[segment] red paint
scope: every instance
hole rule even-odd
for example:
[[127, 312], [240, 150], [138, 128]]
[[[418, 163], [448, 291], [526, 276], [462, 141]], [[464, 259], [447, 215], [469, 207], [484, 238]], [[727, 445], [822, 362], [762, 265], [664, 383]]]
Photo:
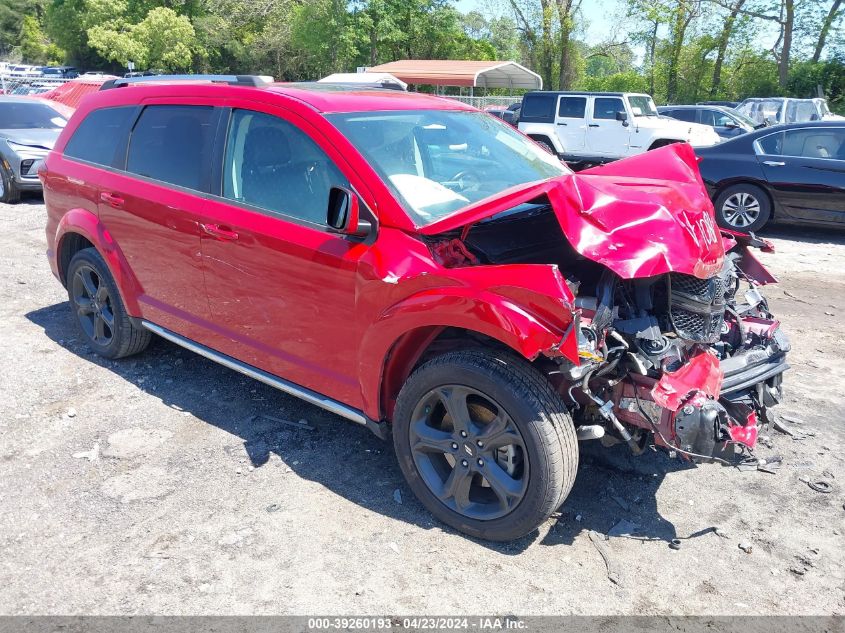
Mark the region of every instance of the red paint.
[[675, 372], [664, 372], [660, 379], [655, 385], [651, 393], [654, 402], [671, 411], [676, 411], [684, 404], [690, 394], [696, 395], [700, 393], [711, 398], [718, 398], [720, 392], [723, 375], [717, 358], [708, 352], [701, 352]]
[[[70, 232], [85, 236], [105, 257], [131, 316], [147, 319], [191, 339], [359, 409], [374, 420], [388, 416], [396, 390], [423, 349], [443, 328], [461, 328], [491, 337], [528, 359], [561, 355], [578, 362], [573, 294], [556, 265], [523, 264], [446, 268], [419, 237], [461, 227], [540, 195], [547, 195], [566, 235], [579, 252], [628, 278], [678, 271], [706, 278], [722, 267], [725, 247], [714, 230], [713, 213], [687, 145], [675, 145], [599, 169], [520, 187], [483, 201], [423, 229], [416, 226], [360, 153], [322, 115], [326, 112], [417, 109], [471, 109], [452, 100], [390, 92], [316, 92], [282, 84], [263, 89], [192, 83], [124, 87], [97, 93], [84, 99], [48, 158], [42, 176], [49, 217], [47, 234], [51, 266], [58, 275], [62, 241]], [[113, 170], [102, 169], [63, 158], [62, 150], [81, 120], [94, 108], [149, 103], [213, 104], [257, 110], [285, 118], [304, 130], [334, 161], [378, 223], [376, 238], [364, 242], [290, 220], [256, 213], [214, 197], [198, 195]], [[717, 395], [711, 356], [704, 354], [662, 383], [669, 399], [682, 390], [702, 389]]]
[[742, 444], [750, 448], [754, 447], [757, 440], [759, 429], [756, 414], [753, 410], [748, 415], [744, 425], [736, 424], [730, 424], [728, 431], [732, 441], [736, 443]]
[[[604, 167], [512, 188], [502, 194], [471, 205], [458, 212], [420, 229], [421, 234], [432, 235], [462, 227], [541, 196], [546, 196], [551, 203], [566, 237], [580, 254], [611, 269], [624, 278], [648, 277], [669, 272], [680, 272], [703, 278], [711, 277], [722, 268], [725, 249], [716, 225], [713, 208], [701, 181], [691, 147], [685, 144], [674, 144], [648, 153], [648, 162], [639, 156], [623, 160]], [[649, 173], [649, 178], [637, 177], [637, 173]]]

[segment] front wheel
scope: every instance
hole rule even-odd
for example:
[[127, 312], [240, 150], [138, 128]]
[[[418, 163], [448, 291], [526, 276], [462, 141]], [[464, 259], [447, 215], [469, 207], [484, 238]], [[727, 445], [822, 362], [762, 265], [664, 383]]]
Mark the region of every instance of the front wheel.
[[0, 165], [0, 202], [11, 204], [19, 202], [21, 196], [20, 191], [14, 179], [12, 172], [4, 165]]
[[771, 203], [769, 197], [761, 188], [751, 184], [742, 183], [726, 188], [716, 199], [715, 205], [717, 223], [724, 228], [730, 229], [742, 232], [757, 232], [771, 219]]
[[514, 540], [536, 529], [560, 506], [573, 485], [578, 464], [578, 447], [574, 427], [562, 401], [544, 376], [520, 358], [481, 351], [450, 352], [425, 363], [412, 374], [398, 396], [393, 425], [394, 448], [403, 473], [415, 495], [439, 520], [471, 536], [498, 541]]

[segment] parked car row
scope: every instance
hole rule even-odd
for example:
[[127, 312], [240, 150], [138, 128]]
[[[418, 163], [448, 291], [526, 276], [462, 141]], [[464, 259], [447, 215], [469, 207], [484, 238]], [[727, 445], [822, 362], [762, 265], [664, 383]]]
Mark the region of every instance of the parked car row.
[[551, 92], [528, 92], [517, 107], [487, 109], [492, 114], [512, 124], [558, 158], [579, 169], [639, 154], [671, 143], [688, 142], [701, 159], [700, 170], [715, 206], [717, 222], [724, 228], [746, 232], [758, 231], [770, 221], [828, 226], [845, 224], [845, 118], [831, 114], [824, 99], [748, 99], [733, 109], [728, 101], [655, 107], [649, 95], [619, 93]]
[[21, 64], [0, 64], [0, 75], [16, 78], [34, 78], [41, 77], [71, 79], [79, 76], [79, 72], [75, 67], [69, 66], [37, 66]]

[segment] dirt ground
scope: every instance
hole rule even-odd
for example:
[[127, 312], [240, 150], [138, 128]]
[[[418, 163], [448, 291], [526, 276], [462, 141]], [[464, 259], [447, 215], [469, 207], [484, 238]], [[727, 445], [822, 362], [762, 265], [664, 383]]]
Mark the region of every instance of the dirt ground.
[[[778, 410], [805, 439], [768, 431], [773, 447], [760, 446], [760, 455], [782, 455], [784, 464], [776, 474], [710, 465], [692, 467], [658, 453], [630, 459], [621, 451], [585, 450], [575, 488], [558, 515], [531, 536], [510, 544], [484, 544], [436, 523], [407, 490], [389, 446], [360, 428], [158, 339], [140, 356], [112, 363], [91, 355], [76, 333], [63, 288], [51, 275], [45, 256], [44, 209], [38, 197], [16, 206], [0, 205], [0, 545], [0, 614], [630, 614], [845, 614], [845, 362], [845, 233], [780, 229], [769, 232], [779, 251], [761, 258], [782, 280], [766, 293], [794, 342], [784, 404]], [[639, 537], [602, 540], [620, 577], [615, 585], [589, 533], [604, 535], [622, 519], [639, 524]], [[833, 483], [832, 493], [815, 492], [806, 484], [823, 477]], [[315, 430], [298, 429], [279, 420], [307, 420]], [[667, 545], [674, 536], [684, 540], [677, 551]]]

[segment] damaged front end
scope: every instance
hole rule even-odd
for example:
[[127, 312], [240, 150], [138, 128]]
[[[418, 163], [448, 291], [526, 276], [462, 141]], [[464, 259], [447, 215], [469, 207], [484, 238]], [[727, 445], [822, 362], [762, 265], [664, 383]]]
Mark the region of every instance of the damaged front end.
[[[640, 157], [513, 191], [429, 228], [425, 237], [435, 257], [446, 267], [545, 263], [558, 267], [574, 297], [567, 344], [548, 350], [538, 361], [569, 406], [581, 440], [598, 439], [607, 445], [625, 441], [636, 454], [653, 444], [694, 461], [720, 460], [754, 447], [760, 423], [766, 421], [768, 409], [780, 401], [789, 342], [759, 288], [776, 281], [754, 257], [751, 248], [771, 249], [769, 244], [751, 236], [718, 231], [691, 149], [683, 145], [650, 152], [648, 164]], [[648, 180], [632, 175], [647, 172], [653, 175]], [[560, 354], [562, 346], [572, 353]]]

